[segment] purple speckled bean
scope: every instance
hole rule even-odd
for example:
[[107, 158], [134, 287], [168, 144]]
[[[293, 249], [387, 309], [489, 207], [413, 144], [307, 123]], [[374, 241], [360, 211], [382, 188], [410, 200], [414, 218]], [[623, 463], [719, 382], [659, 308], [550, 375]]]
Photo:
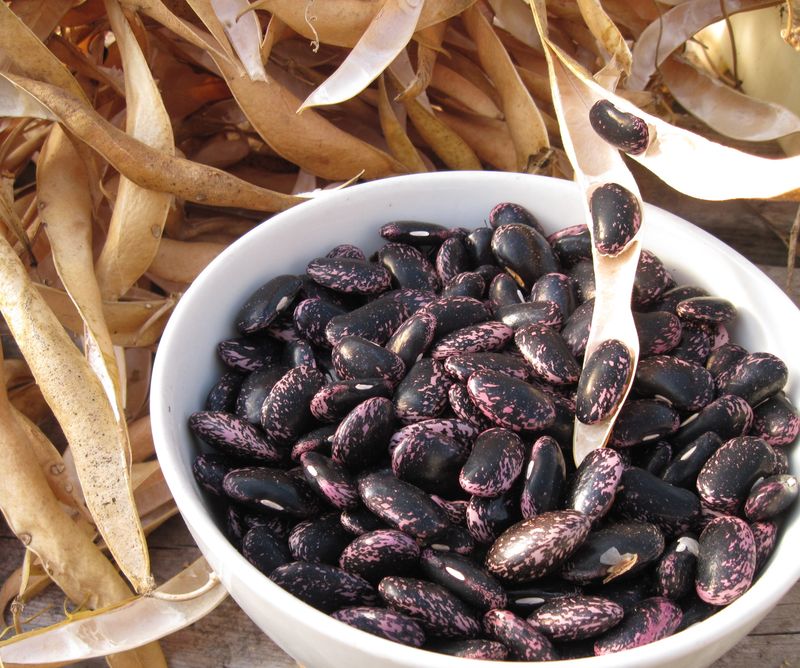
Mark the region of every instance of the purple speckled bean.
[[682, 331], [681, 340], [677, 346], [669, 352], [675, 358], [700, 365], [704, 365], [711, 351], [711, 338], [704, 326], [686, 321], [682, 321]]
[[385, 346], [388, 350], [398, 355], [403, 361], [407, 368], [411, 368], [426, 352], [433, 340], [436, 327], [436, 320], [433, 315], [419, 311], [406, 320], [394, 333]]
[[345, 336], [334, 347], [332, 355], [332, 362], [335, 370], [340, 378], [353, 380], [367, 378], [382, 378], [394, 384], [398, 383], [403, 377], [406, 371], [405, 364], [400, 357], [388, 350], [359, 336]]
[[490, 312], [486, 305], [479, 300], [469, 297], [441, 297], [432, 301], [419, 311], [434, 316], [436, 326], [434, 338], [438, 339], [455, 331], [490, 319]]
[[340, 316], [346, 312], [342, 307], [317, 297], [313, 297], [300, 302], [295, 308], [293, 315], [294, 326], [298, 333], [315, 345], [329, 348], [331, 344], [326, 337], [326, 327], [334, 317]]
[[606, 514], [614, 502], [618, 486], [625, 467], [619, 453], [609, 448], [599, 448], [590, 452], [581, 463], [570, 488], [567, 500], [568, 507], [585, 514], [592, 522], [596, 522]]
[[455, 276], [442, 290], [442, 296], [466, 296], [478, 299], [484, 294], [486, 283], [483, 277], [478, 272], [464, 271]]
[[616, 183], [605, 183], [591, 192], [589, 204], [593, 223], [593, 236], [595, 247], [600, 254], [614, 257], [623, 251], [639, 230], [642, 219], [642, 212], [636, 195], [627, 189]]
[[693, 591], [694, 585], [699, 547], [698, 541], [691, 536], [687, 535], [679, 538], [669, 546], [661, 557], [656, 570], [656, 592], [661, 596], [677, 601]]
[[362, 260], [367, 260], [366, 256], [362, 249], [352, 244], [339, 244], [330, 250], [325, 257], [330, 258], [346, 258]]
[[641, 313], [633, 313], [634, 323], [636, 327], [640, 345], [640, 356], [645, 357], [651, 355], [661, 355], [674, 349], [680, 342], [682, 335], [682, 326], [680, 318], [673, 314], [663, 311], [654, 311]]
[[243, 536], [241, 551], [246, 560], [263, 573], [268, 576], [277, 568], [293, 560], [285, 541], [278, 538], [265, 526], [256, 526], [249, 529]]
[[753, 535], [756, 548], [756, 561], [755, 574], [759, 573], [769, 559], [777, 542], [778, 532], [778, 526], [776, 522], [771, 520], [752, 522], [750, 526]]
[[417, 422], [438, 417], [448, 404], [448, 390], [452, 382], [451, 378], [445, 374], [443, 365], [434, 359], [425, 358], [420, 360], [413, 365], [395, 390], [393, 401], [397, 418], [403, 423]]
[[308, 263], [307, 274], [318, 284], [338, 292], [360, 294], [373, 294], [382, 292], [389, 289], [391, 284], [391, 275], [384, 267], [361, 260], [349, 258], [318, 258]]
[[555, 407], [546, 394], [529, 384], [496, 371], [487, 370], [473, 373], [467, 383], [469, 394], [476, 406], [495, 424], [515, 431], [533, 431], [545, 429], [555, 421]]
[[465, 526], [457, 525], [451, 525], [434, 537], [423, 541], [423, 545], [438, 553], [455, 553], [461, 555], [468, 555], [472, 554], [476, 546], [475, 541], [469, 531]]
[[706, 369], [698, 365], [668, 356], [653, 356], [640, 361], [636, 369], [634, 391], [643, 396], [665, 398], [676, 410], [694, 412], [701, 409], [714, 399], [714, 379]]
[[320, 421], [331, 422], [341, 420], [348, 412], [367, 399], [378, 397], [389, 397], [393, 394], [391, 385], [387, 380], [379, 378], [363, 378], [355, 380], [346, 380], [336, 381], [320, 388], [310, 402], [310, 409], [313, 416]]
[[362, 534], [345, 547], [339, 559], [339, 564], [342, 569], [356, 574], [375, 584], [389, 574], [407, 574], [418, 564], [420, 549], [414, 539], [401, 531], [390, 529], [383, 529]]
[[507, 224], [520, 224], [529, 226], [537, 230], [541, 235], [546, 234], [535, 216], [526, 208], [519, 204], [510, 202], [501, 202], [493, 207], [490, 212], [488, 218], [490, 226], [494, 229]]
[[739, 518], [728, 516], [715, 518], [706, 526], [699, 538], [699, 550], [696, 581], [696, 592], [701, 599], [714, 605], [727, 605], [736, 599], [749, 589], [755, 573], [756, 563], [756, 549], [754, 536], [748, 524]]
[[566, 464], [561, 449], [556, 440], [549, 436], [542, 436], [533, 443], [525, 470], [525, 477], [520, 497], [520, 507], [523, 518], [529, 519], [539, 514], [557, 509], [561, 504], [566, 477]]
[[727, 343], [712, 351], [705, 364], [706, 368], [712, 375], [715, 378], [728, 369], [735, 367], [738, 362], [748, 354], [747, 350], [738, 345]]
[[242, 419], [229, 413], [209, 411], [200, 411], [192, 414], [189, 419], [189, 427], [196, 436], [223, 453], [237, 457], [262, 460], [268, 462], [277, 462], [283, 459], [283, 455], [265, 438], [263, 433], [257, 427]]
[[632, 368], [632, 358], [627, 346], [617, 340], [606, 340], [599, 344], [585, 361], [579, 379], [576, 401], [576, 418], [585, 424], [593, 424], [604, 419], [614, 412], [621, 401], [627, 387]]
[[749, 430], [753, 420], [753, 410], [745, 400], [740, 397], [732, 395], [724, 395], [711, 402], [698, 413], [683, 420], [679, 429], [670, 439], [674, 445], [680, 447], [685, 446], [707, 432], [711, 431], [715, 433], [723, 440], [746, 434]]
[[238, 330], [243, 333], [251, 333], [265, 328], [275, 321], [279, 314], [285, 312], [292, 302], [302, 286], [302, 282], [298, 277], [291, 275], [280, 275], [271, 279], [251, 294], [240, 309], [235, 319]]
[[420, 556], [421, 569], [427, 578], [445, 587], [473, 608], [484, 611], [495, 608], [503, 608], [506, 604], [506, 595], [500, 583], [488, 573], [482, 569], [471, 559], [462, 555], [425, 549]]
[[205, 403], [205, 410], [215, 412], [221, 411], [226, 412], [233, 412], [236, 406], [237, 398], [240, 392], [243, 382], [246, 377], [242, 372], [234, 369], [230, 369], [225, 371], [208, 393]]
[[216, 453], [200, 453], [195, 459], [192, 466], [193, 475], [198, 484], [205, 490], [217, 496], [224, 496], [225, 494], [222, 484], [225, 475], [232, 468], [230, 459], [224, 455]]
[[351, 410], [338, 426], [333, 437], [331, 457], [334, 462], [354, 470], [360, 470], [378, 462], [383, 458], [394, 424], [395, 415], [392, 401], [384, 397], [375, 397], [366, 400]]
[[333, 613], [331, 617], [362, 631], [396, 642], [413, 647], [421, 647], [425, 640], [425, 635], [420, 625], [411, 618], [397, 612], [383, 608], [361, 606], [359, 607], [344, 608]]
[[432, 537], [446, 529], [449, 523], [446, 514], [419, 488], [396, 478], [391, 472], [379, 471], [363, 476], [358, 484], [360, 494], [364, 503], [370, 511], [392, 526], [415, 537], [422, 538]]
[[434, 223], [414, 221], [398, 221], [385, 224], [380, 228], [380, 235], [390, 241], [422, 246], [438, 245], [455, 233], [453, 230]]
[[324, 612], [330, 612], [344, 607], [365, 605], [370, 607], [378, 602], [375, 590], [367, 581], [360, 577], [333, 566], [296, 561], [279, 567], [270, 574], [270, 580], [304, 602]]
[[462, 383], [466, 383], [470, 375], [476, 371], [489, 369], [502, 372], [521, 380], [526, 380], [529, 375], [529, 369], [523, 360], [513, 358], [506, 354], [490, 352], [479, 352], [475, 353], [460, 353], [449, 356], [444, 363], [444, 367], [447, 374]]
[[310, 402], [314, 395], [320, 388], [323, 382], [322, 374], [315, 368], [304, 366], [290, 369], [273, 387], [262, 407], [261, 416], [261, 425], [269, 441], [280, 447], [289, 446], [303, 433], [311, 421]]
[[734, 319], [737, 313], [736, 307], [730, 302], [722, 298], [710, 296], [697, 296], [683, 300], [676, 305], [676, 314], [686, 320], [703, 323], [727, 323]]
[[229, 367], [246, 372], [254, 371], [264, 366], [273, 364], [278, 361], [280, 348], [276, 340], [265, 337], [238, 337], [219, 342], [217, 346], [217, 353], [221, 360]]
[[341, 553], [351, 541], [352, 537], [340, 523], [338, 513], [328, 513], [319, 517], [303, 521], [293, 527], [288, 537], [288, 546], [294, 560], [312, 563], [323, 563], [336, 564]]
[[508, 326], [498, 321], [489, 321], [459, 329], [445, 336], [434, 345], [430, 352], [434, 359], [443, 361], [449, 356], [461, 353], [491, 352], [503, 348], [513, 335], [513, 330]]
[[786, 383], [788, 378], [788, 370], [785, 363], [777, 357], [769, 353], [751, 353], [742, 358], [734, 367], [718, 375], [716, 379], [716, 383], [718, 394], [731, 394], [742, 397], [752, 406], [756, 406], [762, 401], [780, 391]]
[[391, 460], [392, 470], [396, 476], [430, 493], [438, 493], [450, 497], [457, 496], [461, 491], [458, 480], [459, 472], [469, 456], [469, 447], [456, 439], [438, 434], [427, 433], [423, 431], [407, 437], [393, 450]]
[[554, 329], [545, 325], [534, 325], [525, 325], [514, 333], [514, 339], [520, 351], [532, 369], [534, 377], [550, 384], [559, 385], [568, 385], [577, 382], [581, 372], [578, 364], [563, 337]]
[[772, 446], [784, 446], [792, 444], [797, 438], [800, 433], [800, 415], [797, 410], [785, 395], [778, 394], [759, 404], [754, 410], [754, 417], [750, 435], [760, 437]]
[[797, 500], [799, 490], [797, 477], [790, 475], [781, 474], [770, 477], [756, 483], [751, 490], [744, 506], [745, 516], [752, 521], [764, 520], [776, 516], [788, 508]]
[[470, 445], [479, 433], [477, 428], [460, 419], [437, 419], [423, 420], [423, 421], [407, 425], [394, 433], [389, 440], [389, 448], [390, 454], [406, 438], [423, 432], [455, 438], [466, 445]]
[[448, 399], [450, 406], [456, 417], [472, 426], [479, 432], [484, 431], [492, 427], [492, 423], [483, 414], [474, 403], [470, 397], [466, 386], [455, 383], [448, 389]]
[[392, 274], [393, 284], [403, 288], [408, 288], [438, 291], [441, 287], [441, 282], [429, 260], [417, 249], [407, 244], [394, 242], [385, 244], [378, 252], [378, 261]]
[[418, 579], [390, 576], [383, 579], [377, 588], [382, 598], [390, 607], [410, 617], [421, 624], [428, 635], [447, 638], [475, 638], [480, 630], [480, 624], [466, 605], [442, 586]]
[[497, 610], [488, 611], [483, 618], [483, 626], [487, 633], [508, 647], [513, 658], [522, 661], [549, 661], [558, 659], [556, 651], [548, 639], [524, 620], [507, 610]]
[[560, 329], [564, 321], [564, 317], [558, 304], [550, 300], [538, 300], [536, 301], [505, 305], [495, 309], [495, 318], [499, 321], [515, 330], [531, 325], [547, 326], [556, 329]]
[[506, 659], [508, 655], [508, 650], [505, 645], [499, 642], [485, 639], [475, 639], [471, 640], [460, 640], [438, 641], [427, 646], [430, 650], [438, 653], [456, 657], [481, 660], [490, 660], [501, 661]]
[[620, 624], [594, 643], [595, 655], [603, 655], [634, 648], [662, 639], [671, 635], [678, 629], [682, 616], [682, 611], [675, 603], [663, 597], [652, 597], [635, 604]]
[[670, 284], [671, 277], [661, 261], [653, 254], [646, 250], [642, 250], [638, 264], [633, 287], [633, 301], [635, 306], [645, 306], [657, 300]]
[[359, 497], [356, 483], [347, 470], [322, 454], [315, 452], [306, 452], [301, 455], [300, 459], [306, 480], [313, 490], [322, 498], [335, 507], [343, 510], [348, 509], [355, 509], [359, 504]]
[[597, 636], [616, 626], [622, 619], [624, 615], [623, 607], [609, 599], [600, 596], [586, 595], [560, 597], [546, 602], [528, 617], [528, 622], [536, 629], [554, 640], [567, 641], [580, 640]]
[[329, 455], [332, 440], [337, 426], [329, 424], [317, 428], [301, 436], [294, 444], [291, 449], [290, 457], [292, 461], [299, 462], [301, 457], [304, 453], [315, 452], [323, 452]]
[[384, 345], [390, 338], [395, 331], [409, 315], [409, 311], [406, 305], [389, 294], [351, 311], [335, 315], [325, 325], [324, 333], [325, 345], [330, 346], [335, 346], [346, 336], [358, 336], [379, 345]]
[[466, 514], [468, 505], [468, 501], [462, 499], [448, 500], [434, 494], [430, 495], [431, 500], [445, 512], [451, 524], [465, 526], [466, 524]]
[[591, 523], [588, 517], [581, 512], [569, 510], [547, 512], [530, 519], [524, 520], [505, 531], [494, 543], [487, 554], [486, 563], [489, 572], [507, 581], [518, 582], [529, 581], [553, 572], [579, 547], [589, 533]]
[[590, 123], [595, 132], [608, 143], [623, 151], [632, 155], [642, 154], [647, 148], [650, 142], [650, 134], [648, 126], [645, 120], [633, 114], [621, 111], [614, 106], [609, 100], [598, 100], [591, 108], [589, 114]]
[[465, 243], [460, 237], [451, 237], [443, 242], [437, 253], [435, 263], [437, 273], [443, 285], [449, 283], [454, 277], [470, 268], [470, 261], [468, 251]]
[[466, 523], [470, 535], [479, 543], [488, 544], [494, 542], [500, 534], [516, 522], [519, 518], [519, 511], [511, 494], [505, 494], [495, 498], [472, 496], [467, 506]]
[[494, 497], [506, 492], [513, 484], [521, 472], [525, 455], [523, 446], [518, 436], [509, 430], [498, 428], [492, 428], [479, 435], [474, 444], [472, 450], [459, 475], [459, 482], [463, 490], [475, 496]]

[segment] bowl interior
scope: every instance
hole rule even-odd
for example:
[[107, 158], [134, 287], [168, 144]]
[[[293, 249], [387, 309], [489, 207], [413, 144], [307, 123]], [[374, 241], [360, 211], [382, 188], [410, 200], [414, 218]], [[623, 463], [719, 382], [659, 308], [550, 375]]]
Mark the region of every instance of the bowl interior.
[[[279, 645], [308, 666], [342, 665], [341, 660], [358, 661], [352, 665], [428, 666], [441, 668], [455, 663], [452, 658], [403, 647], [352, 629], [301, 603], [261, 575], [229, 543], [220, 529], [218, 509], [196, 485], [190, 468], [200, 446], [185, 427], [189, 414], [202, 408], [208, 391], [223, 370], [214, 350], [219, 340], [236, 335], [232, 322], [243, 300], [266, 280], [281, 273], [302, 273], [308, 261], [340, 243], [356, 243], [368, 253], [380, 247], [379, 226], [393, 220], [420, 220], [470, 228], [486, 224], [490, 209], [500, 201], [515, 201], [532, 210], [548, 232], [583, 222], [577, 187], [565, 181], [518, 174], [471, 172], [445, 172], [388, 179], [333, 192], [276, 216], [230, 246], [198, 278], [182, 298], [168, 324], [156, 358], [151, 393], [151, 416], [156, 447], [166, 479], [185, 521], [207, 559], [240, 605]], [[788, 395], [800, 406], [800, 356], [795, 340], [800, 328], [800, 312], [772, 281], [729, 247], [689, 223], [657, 208], [647, 206], [642, 234], [643, 247], [655, 252], [678, 282], [698, 285], [736, 304], [740, 315], [730, 329], [732, 340], [753, 351], [769, 351], [781, 357], [790, 368]], [[693, 654], [696, 666], [713, 661], [755, 625], [800, 576], [800, 564], [789, 547], [800, 541], [797, 505], [784, 523], [780, 543], [768, 567], [747, 594], [708, 620], [666, 640], [613, 656], [558, 662], [557, 666], [613, 667], [662, 665]], [[792, 471], [800, 471], [800, 452], [791, 452]], [[457, 666], [487, 666], [486, 662], [458, 660]]]

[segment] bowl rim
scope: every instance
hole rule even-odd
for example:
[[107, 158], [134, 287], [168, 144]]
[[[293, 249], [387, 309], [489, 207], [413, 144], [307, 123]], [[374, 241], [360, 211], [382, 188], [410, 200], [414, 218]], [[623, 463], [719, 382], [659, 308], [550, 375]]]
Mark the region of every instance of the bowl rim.
[[[451, 668], [454, 657], [409, 647], [369, 634], [342, 623], [306, 604], [273, 583], [245, 559], [228, 540], [204, 506], [199, 488], [190, 475], [184, 475], [166, 427], [171, 417], [165, 401], [161, 401], [168, 363], [166, 354], [156, 354], [150, 392], [150, 412], [155, 448], [167, 482], [180, 512], [193, 535], [202, 535], [222, 572], [218, 573], [227, 589], [231, 589], [230, 571], [236, 570], [256, 594], [303, 624], [313, 623], [319, 633], [329, 639], [336, 638], [358, 647], [375, 660], [398, 660], [423, 668]], [[636, 668], [676, 660], [714, 641], [719, 641], [754, 620], [759, 621], [789, 590], [800, 576], [800, 560], [786, 561], [781, 582], [763, 576], [775, 570], [776, 563], [768, 564], [752, 587], [741, 597], [707, 619], [663, 640], [614, 654], [548, 662], [557, 668]], [[418, 182], [440, 186], [472, 183], [475, 179], [504, 183], [509, 179], [542, 179], [566, 197], [575, 197], [579, 187], [571, 181], [535, 175], [503, 172], [458, 171], [407, 175], [367, 182], [336, 191], [324, 191], [317, 197], [275, 215], [230, 245], [203, 270], [179, 301], [166, 326], [159, 345], [159, 353], [174, 346], [183, 312], [219, 268], [243, 246], [264, 235], [272, 235], [276, 225], [287, 226], [314, 213], [317, 208], [372, 192], [391, 188], [400, 181], [414, 185]], [[727, 260], [770, 292], [770, 297], [783, 301], [783, 307], [793, 311], [800, 332], [800, 312], [787, 295], [755, 265], [715, 237], [672, 213], [645, 203], [645, 217], [654, 215], [697, 236], [698, 240], [727, 256]], [[457, 665], [466, 668], [507, 665], [507, 662], [462, 659]], [[514, 662], [524, 666], [540, 665], [540, 662]]]

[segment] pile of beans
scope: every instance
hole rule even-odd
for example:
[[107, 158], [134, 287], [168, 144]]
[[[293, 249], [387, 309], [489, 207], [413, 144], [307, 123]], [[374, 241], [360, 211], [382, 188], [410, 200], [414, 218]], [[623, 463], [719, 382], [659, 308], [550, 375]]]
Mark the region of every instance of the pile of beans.
[[615, 652], [661, 639], [711, 615], [747, 590], [776, 545], [780, 514], [798, 497], [797, 479], [789, 475], [786, 451], [800, 432], [798, 412], [781, 390], [788, 379], [785, 363], [769, 353], [748, 351], [730, 342], [725, 325], [737, 315], [734, 306], [691, 285], [677, 286], [657, 256], [642, 252], [632, 296], [642, 356], [608, 447], [594, 451], [575, 470], [571, 449], [574, 418], [591, 423], [630, 370], [629, 358], [610, 344], [581, 369], [593, 308], [594, 282], [589, 231], [583, 224], [546, 236], [532, 214], [517, 204], [501, 203], [489, 213], [489, 225], [470, 231], [419, 222], [393, 222], [380, 228], [386, 242], [369, 261], [358, 247], [341, 245], [308, 263], [306, 275], [273, 277], [247, 299], [236, 318], [240, 336], [219, 342], [218, 353], [227, 368], [209, 394], [205, 409], [190, 416], [189, 427], [211, 450], [197, 456], [193, 470], [200, 486], [226, 503], [228, 536], [249, 562], [293, 595], [349, 625], [400, 643], [461, 657], [547, 661]]

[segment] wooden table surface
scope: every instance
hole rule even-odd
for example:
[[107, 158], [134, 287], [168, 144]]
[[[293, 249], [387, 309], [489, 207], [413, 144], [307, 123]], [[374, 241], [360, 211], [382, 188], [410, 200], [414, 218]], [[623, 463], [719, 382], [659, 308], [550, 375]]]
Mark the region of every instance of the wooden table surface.
[[[786, 238], [798, 205], [790, 203], [736, 202], [715, 203], [701, 202], [679, 195], [645, 173], [637, 172], [644, 199], [683, 216], [708, 230], [734, 247], [757, 264], [783, 287], [785, 280]], [[273, 668], [292, 667], [296, 664], [262, 633], [229, 598], [211, 614], [193, 626], [164, 639], [160, 642], [172, 668], [248, 668], [258, 666]], [[714, 664], [715, 668], [785, 668], [800, 667], [800, 584], [796, 584], [790, 592], [755, 630], [732, 650]], [[161, 583], [200, 555], [180, 517], [174, 517], [149, 538], [155, 576]], [[0, 519], [0, 584], [22, 562], [21, 546]], [[60, 616], [64, 597], [52, 586], [46, 593], [26, 608], [25, 616], [43, 612], [28, 628], [44, 624]], [[796, 302], [800, 304], [800, 270], [788, 291]], [[105, 665], [100, 659], [80, 664], [86, 668]]]

